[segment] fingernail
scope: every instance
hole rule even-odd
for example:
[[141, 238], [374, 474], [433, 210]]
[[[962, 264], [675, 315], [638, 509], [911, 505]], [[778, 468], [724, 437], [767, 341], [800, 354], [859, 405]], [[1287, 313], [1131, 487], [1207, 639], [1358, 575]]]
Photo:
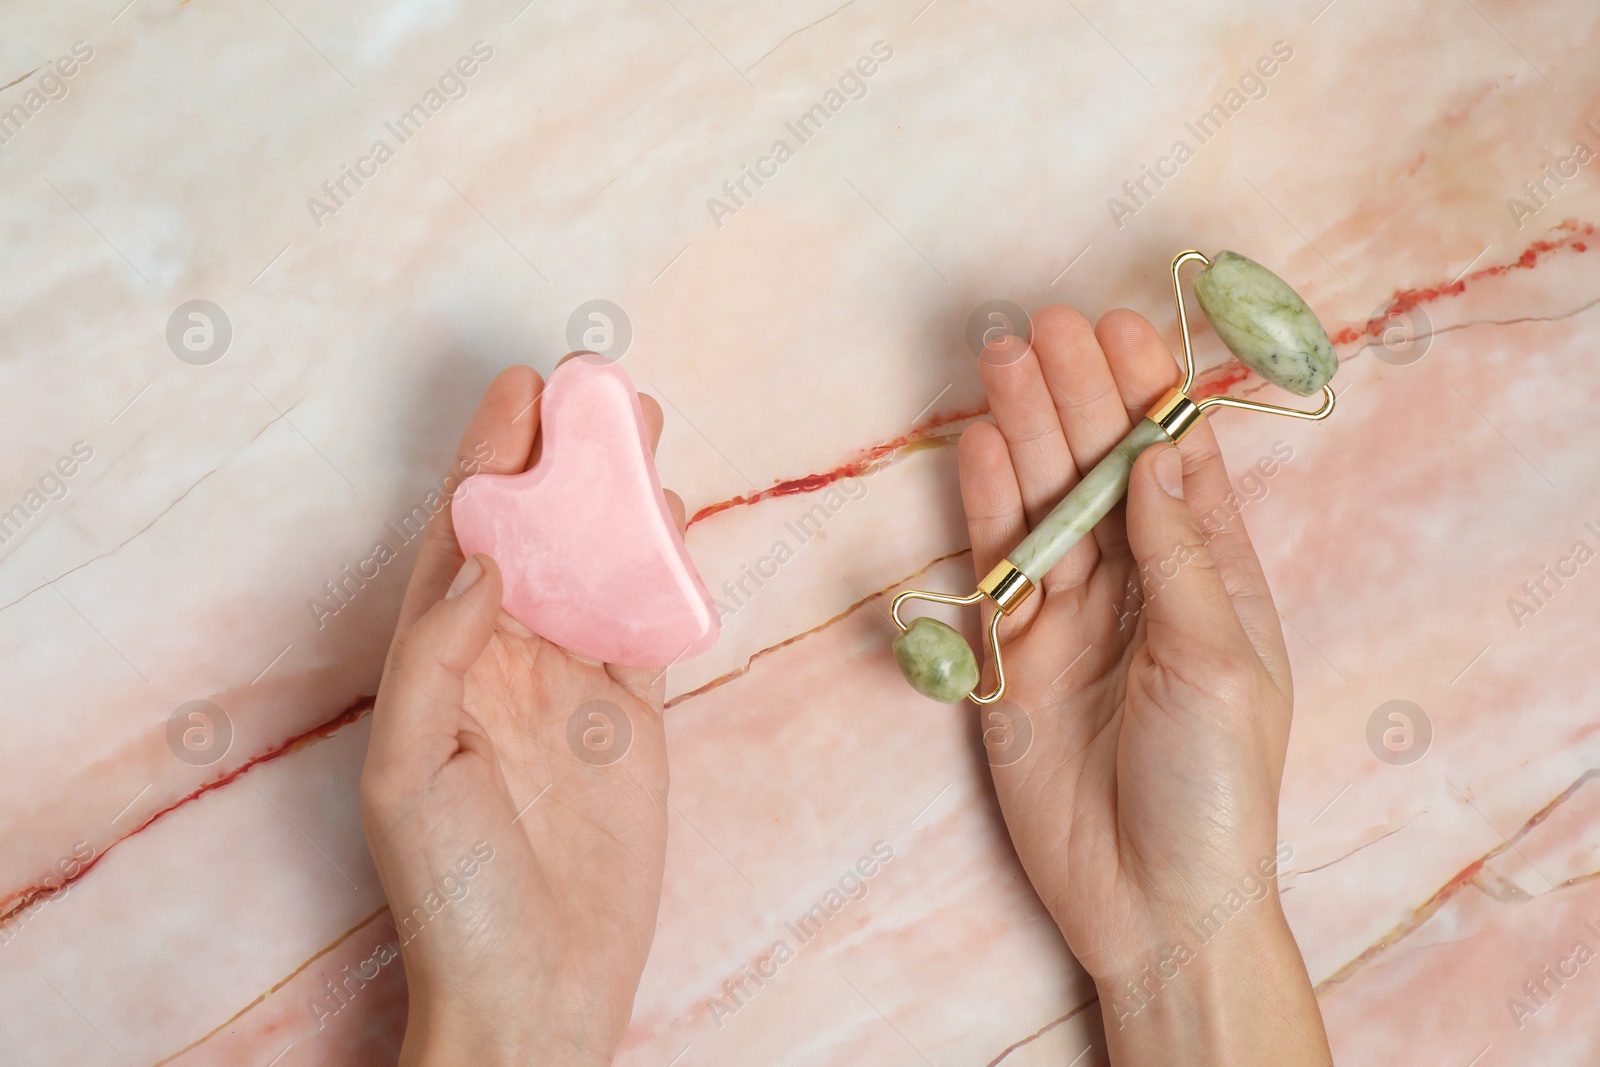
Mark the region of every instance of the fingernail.
[[1182, 462], [1178, 449], [1174, 447], [1167, 447], [1154, 460], [1154, 474], [1159, 485], [1171, 496], [1177, 499], [1183, 499], [1184, 495]]
[[444, 600], [453, 599], [467, 592], [477, 581], [481, 577], [483, 569], [475, 555], [467, 559], [453, 580]]

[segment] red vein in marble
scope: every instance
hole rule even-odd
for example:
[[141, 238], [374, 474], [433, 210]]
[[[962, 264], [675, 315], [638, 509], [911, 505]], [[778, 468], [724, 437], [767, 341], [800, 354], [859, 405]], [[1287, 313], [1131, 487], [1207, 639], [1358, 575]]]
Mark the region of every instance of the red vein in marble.
[[[1347, 981], [1363, 968], [1420, 928], [1449, 901], [1469, 885], [1473, 885], [1487, 864], [1513, 848], [1521, 840], [1576, 794], [1590, 780], [1600, 780], [1600, 769], [1590, 769], [1581, 775], [1563, 791], [1526, 821], [1514, 834], [1459, 871], [1408, 916], [1331, 975], [1316, 985], [1315, 992], [1319, 997]], [[1594, 875], [1583, 875], [1567, 880], [1559, 889], [1590, 880]]]
[[1349, 858], [1362, 851], [1375, 845], [1404, 830], [1410, 825], [1410, 821], [1407, 822], [1370, 841], [1364, 843], [1333, 859], [1314, 867], [1296, 871], [1284, 872], [1297, 877], [1325, 870]]
[[[276, 424], [285, 419], [303, 402], [304, 397], [270, 420], [248, 440], [220, 463], [203, 474], [138, 530], [108, 549], [79, 563], [31, 588], [9, 602], [0, 605], [0, 611], [5, 611], [64, 578], [114, 554], [150, 530], [236, 455], [252, 444]], [[41, 523], [30, 526], [19, 539], [15, 539], [6, 547], [6, 556], [22, 545], [33, 532], [45, 525]], [[113, 459], [99, 477], [103, 478], [114, 466], [130, 453], [125, 452]]]
[[752, 653], [741, 667], [717, 677], [695, 689], [681, 694], [664, 703], [663, 710], [720, 687], [748, 673], [757, 659], [778, 651], [832, 626], [853, 614], [859, 609], [945, 561], [969, 554], [971, 549], [965, 548], [938, 557], [904, 577], [851, 604], [842, 611], [817, 625], [793, 635], [773, 645], [764, 647]]
[[816, 491], [849, 477], [858, 477], [900, 453], [906, 453], [944, 441], [935, 431], [947, 426], [987, 414], [988, 408], [984, 405], [974, 409], [933, 416], [904, 435], [868, 448], [855, 459], [829, 471], [780, 481], [764, 490], [707, 505], [698, 510], [687, 522], [691, 526], [718, 513], [737, 507], [753, 505], [767, 499]]
[[154, 1063], [151, 1067], [162, 1067], [209, 1040], [236, 1022], [303, 973], [317, 961], [323, 958], [389, 911], [389, 906], [385, 904], [347, 930], [330, 943], [314, 954], [236, 1013], [201, 1037], [168, 1056]]
[[0, 85], [0, 92], [8, 89], [24, 81], [43, 68], [41, 67], [32, 70], [4, 85]]
[[140, 833], [173, 811], [211, 792], [226, 786], [256, 767], [327, 737], [360, 718], [373, 707], [374, 697], [364, 696], [358, 698], [334, 717], [248, 759], [229, 772], [200, 786], [151, 815], [141, 824], [108, 844], [72, 875], [56, 886], [40, 884], [21, 889], [0, 900], [0, 930], [33, 904], [53, 896], [84, 876], [118, 845]]
[[1075, 1017], [1099, 1001], [1098, 994], [1048, 1023], [1032, 1034], [1013, 1043], [987, 1064], [986, 1067], [995, 1067], [1014, 1052], [1038, 1039], [1051, 1030]]
[[1447, 297], [1460, 296], [1471, 284], [1484, 279], [1501, 277], [1516, 271], [1532, 270], [1552, 254], [1567, 250], [1579, 253], [1588, 252], [1600, 233], [1593, 223], [1580, 223], [1575, 220], [1567, 220], [1553, 229], [1566, 232], [1566, 236], [1558, 239], [1541, 239], [1530, 244], [1516, 260], [1505, 263], [1491, 265], [1466, 275], [1452, 282], [1422, 288], [1397, 290], [1384, 313], [1369, 320], [1361, 326], [1349, 326], [1331, 337], [1335, 346], [1369, 342], [1382, 336], [1390, 314], [1402, 314]]

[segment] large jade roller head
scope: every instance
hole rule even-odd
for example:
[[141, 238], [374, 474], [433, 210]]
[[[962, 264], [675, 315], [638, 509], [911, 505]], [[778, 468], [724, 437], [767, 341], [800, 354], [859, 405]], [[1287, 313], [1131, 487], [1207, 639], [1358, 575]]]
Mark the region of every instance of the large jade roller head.
[[1314, 313], [1292, 288], [1260, 264], [1234, 252], [1222, 251], [1195, 277], [1193, 285], [1200, 307], [1220, 338], [1239, 360], [1270, 382], [1301, 396], [1310, 396], [1324, 390], [1339, 367], [1330, 340]]
[[[1325, 419], [1333, 410], [1336, 397], [1329, 383], [1339, 366], [1331, 342], [1314, 313], [1293, 289], [1259, 263], [1227, 250], [1210, 259], [1192, 249], [1173, 258], [1172, 281], [1183, 346], [1184, 381], [1161, 400], [1094, 469], [1087, 473], [1021, 543], [979, 583], [976, 591], [964, 597], [912, 589], [896, 596], [890, 614], [901, 632], [894, 642], [895, 659], [907, 681], [922, 694], [946, 703], [968, 698], [981, 705], [1002, 699], [1007, 685], [998, 635], [999, 623], [1031, 595], [1044, 576], [1125, 494], [1136, 458], [1153, 443], [1181, 441], [1207, 408], [1225, 406], [1309, 420]], [[1179, 271], [1190, 262], [1205, 264], [1193, 283], [1202, 310], [1223, 343], [1242, 362], [1266, 380], [1300, 396], [1323, 395], [1318, 409], [1307, 411], [1225, 396], [1191, 399], [1195, 368]], [[907, 624], [900, 615], [904, 604], [913, 599], [966, 606], [989, 600], [995, 606], [986, 631], [996, 682], [988, 694], [975, 693], [980, 677], [977, 658], [961, 634], [946, 623], [923, 616]]]

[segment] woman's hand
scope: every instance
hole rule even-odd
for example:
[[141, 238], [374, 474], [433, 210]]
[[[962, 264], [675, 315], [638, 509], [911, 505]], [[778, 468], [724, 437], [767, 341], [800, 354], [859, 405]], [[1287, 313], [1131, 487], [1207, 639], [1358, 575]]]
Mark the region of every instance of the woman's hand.
[[[403, 946], [410, 1007], [402, 1064], [609, 1064], [629, 1019], [635, 990], [655, 930], [664, 861], [668, 775], [661, 718], [664, 669], [615, 667], [582, 659], [534, 635], [501, 611], [501, 575], [487, 555], [462, 560], [447, 503], [429, 524], [380, 685], [361, 790], [367, 835]], [[489, 453], [480, 469], [503, 474], [524, 471], [534, 452], [543, 382], [531, 368], [514, 367], [497, 376], [469, 425], [459, 450], [463, 465]], [[641, 396], [653, 442], [661, 428], [660, 408]], [[669, 493], [669, 502], [682, 526], [682, 503]]]
[[[1326, 1039], [1304, 967], [1278, 904], [1276, 814], [1291, 717], [1291, 678], [1279, 620], [1209, 424], [1204, 419], [1179, 446], [1156, 445], [1139, 458], [1126, 500], [1046, 576], [1039, 591], [1000, 627], [1008, 681], [1007, 700], [982, 711], [1001, 808], [1024, 868], [1076, 955], [1096, 981], [1115, 1062], [1316, 1063], [1328, 1060]], [[1036, 316], [1033, 345], [1005, 337], [984, 352], [981, 368], [995, 422], [969, 426], [960, 443], [960, 474], [977, 575], [985, 575], [1179, 378], [1176, 362], [1150, 323], [1130, 311], [1113, 311], [1094, 328], [1071, 308], [1055, 306]]]

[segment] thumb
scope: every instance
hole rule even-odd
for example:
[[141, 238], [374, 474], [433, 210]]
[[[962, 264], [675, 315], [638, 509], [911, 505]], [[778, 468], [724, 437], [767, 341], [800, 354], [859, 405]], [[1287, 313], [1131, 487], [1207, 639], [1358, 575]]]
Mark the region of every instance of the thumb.
[[1177, 669], [1216, 658], [1207, 653], [1228, 645], [1243, 632], [1207, 543], [1184, 497], [1184, 469], [1181, 449], [1168, 443], [1150, 447], [1137, 459], [1129, 485], [1127, 512], [1128, 541], [1139, 568], [1150, 649], [1158, 664]]
[[409, 745], [430, 734], [455, 735], [464, 696], [464, 675], [487, 647], [501, 603], [502, 578], [493, 560], [483, 553], [467, 558], [442, 598], [396, 636], [387, 661], [375, 712], [373, 745]]

